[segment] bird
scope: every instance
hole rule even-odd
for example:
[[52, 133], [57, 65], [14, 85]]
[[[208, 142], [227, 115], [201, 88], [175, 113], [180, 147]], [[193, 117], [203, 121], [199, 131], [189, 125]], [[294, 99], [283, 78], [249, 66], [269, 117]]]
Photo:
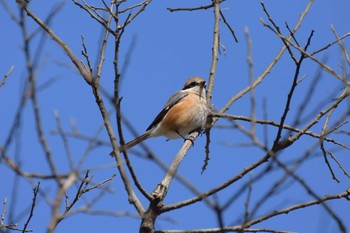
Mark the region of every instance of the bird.
[[144, 133], [127, 143], [120, 150], [127, 150], [149, 138], [155, 137], [164, 136], [168, 139], [172, 139], [181, 138], [186, 139], [185, 136], [195, 131], [201, 131], [205, 128], [210, 109], [207, 103], [206, 94], [206, 82], [202, 77], [195, 76], [187, 79], [182, 89], [173, 94], [167, 101], [164, 107], [154, 119]]

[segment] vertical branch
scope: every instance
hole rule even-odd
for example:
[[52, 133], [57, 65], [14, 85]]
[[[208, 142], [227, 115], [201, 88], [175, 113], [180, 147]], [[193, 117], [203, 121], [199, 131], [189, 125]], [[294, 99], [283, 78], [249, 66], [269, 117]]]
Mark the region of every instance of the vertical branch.
[[248, 189], [248, 191], [245, 203], [245, 211], [243, 225], [244, 225], [249, 221], [251, 213], [250, 215], [250, 212], [249, 208], [251, 197], [253, 185], [253, 181], [252, 174], [250, 174], [249, 184]]
[[[289, 112], [292, 99], [295, 89], [298, 83], [298, 79], [301, 65], [305, 57], [306, 58], [305, 54], [307, 49], [311, 42], [311, 39], [313, 35], [314, 31], [311, 31], [310, 35], [304, 48], [301, 52], [300, 59], [296, 59], [290, 47], [290, 39], [293, 38], [296, 42], [296, 38], [294, 36], [294, 30], [290, 30], [288, 25], [287, 27], [290, 32], [288, 39], [282, 36], [279, 28], [272, 18], [271, 18], [269, 13], [266, 8], [263, 2], [261, 2], [262, 7], [270, 22], [272, 23], [273, 27], [267, 24], [262, 20], [263, 24], [271, 30], [277, 35], [278, 35], [284, 44], [288, 51], [292, 60], [293, 60], [296, 66], [294, 75], [293, 82], [289, 91], [286, 103], [280, 122], [280, 126], [277, 133], [274, 141], [272, 150], [275, 151], [282, 149], [277, 147], [281, 147], [280, 140], [283, 128], [284, 123], [286, 119], [288, 112]], [[308, 4], [310, 5], [312, 1]], [[287, 145], [281, 146], [284, 147]]]
[[[220, 0], [212, 0], [212, 2], [214, 6], [214, 26], [213, 35], [212, 58], [212, 62], [209, 74], [209, 78], [207, 92], [207, 98], [208, 108], [210, 108], [210, 110], [212, 106], [211, 102], [212, 98], [212, 93], [214, 86], [214, 82], [217, 66], [220, 41], [219, 42], [220, 34]], [[213, 119], [210, 115], [210, 117], [208, 117], [205, 131], [206, 137], [206, 143], [205, 148], [206, 156], [204, 160], [204, 163], [202, 167], [202, 173], [204, 172], [207, 166], [210, 159], [210, 147], [209, 149], [210, 143], [210, 133], [211, 127], [210, 127], [213, 123]]]
[[[252, 41], [250, 37], [248, 27], [245, 27], [244, 30], [245, 35], [247, 44], [247, 59], [249, 75], [249, 84], [250, 86], [253, 85], [254, 81], [254, 71], [253, 67], [252, 48]], [[255, 92], [253, 87], [250, 92], [251, 112], [251, 125], [250, 134], [254, 141], [256, 140], [255, 130], [256, 126], [255, 119], [256, 121], [256, 107]]]
[[61, 122], [60, 116], [58, 111], [54, 111], [54, 116], [56, 120], [57, 130], [59, 134], [60, 135], [64, 145], [65, 153], [67, 157], [68, 163], [71, 170], [74, 170], [74, 162], [71, 150], [70, 149], [69, 143], [67, 138], [63, 131], [62, 127]]
[[[121, 76], [119, 66], [119, 56], [121, 39], [125, 29], [126, 23], [124, 26], [120, 27], [117, 26], [114, 32], [114, 38], [115, 36], [114, 45], [114, 58], [113, 62], [114, 68], [114, 97], [113, 102], [114, 100], [114, 105], [117, 109], [116, 114], [116, 120], [118, 127], [118, 133], [121, 139], [123, 138], [121, 125], [121, 111], [120, 107], [119, 86], [120, 78]], [[119, 149], [115, 140], [113, 147], [113, 153], [115, 156], [118, 168], [121, 174], [124, 184], [126, 190], [128, 194], [129, 202], [133, 203], [141, 217], [144, 213], [144, 209], [141, 203], [137, 197], [130, 183], [130, 181], [126, 174], [126, 171], [123, 165], [122, 157], [121, 157]], [[119, 15], [118, 10], [119, 6], [122, 2], [117, 3], [115, 12], [113, 14], [113, 18], [115, 22], [115, 25], [119, 25]], [[98, 89], [95, 89], [95, 95], [99, 96]], [[104, 104], [100, 105], [100, 109], [104, 108]], [[107, 115], [103, 118], [108, 120], [108, 114]], [[130, 18], [131, 14], [130, 13], [126, 21]], [[100, 103], [102, 103], [102, 98], [100, 97]], [[113, 139], [116, 139], [113, 132]], [[111, 124], [107, 127], [111, 128]]]
[[[37, 96], [36, 83], [36, 79], [34, 71], [34, 65], [31, 57], [30, 44], [30, 38], [27, 31], [25, 19], [26, 19], [25, 14], [25, 9], [21, 7], [20, 14], [20, 21], [19, 21], [23, 38], [24, 38], [24, 50], [26, 62], [26, 68], [28, 73], [28, 77], [30, 88], [30, 97], [32, 101], [34, 113], [36, 128], [37, 133], [40, 144], [43, 150], [48, 164], [51, 170], [55, 177], [58, 177], [58, 173], [52, 157], [52, 152], [50, 148], [46, 137], [44, 133], [40, 112], [40, 110]], [[60, 180], [56, 178], [57, 183], [61, 186]]]
[[[105, 30], [105, 34], [103, 39], [102, 44], [99, 55], [98, 64], [96, 68], [96, 75], [95, 73], [96, 78], [95, 82], [99, 83], [101, 75], [103, 64], [103, 63], [105, 59], [105, 52], [107, 44], [107, 41], [110, 33], [106, 28]], [[111, 13], [108, 19], [106, 24], [108, 28], [109, 27], [113, 17]], [[112, 9], [114, 4], [112, 2], [110, 9], [111, 11]]]
[[214, 81], [217, 67], [218, 57], [219, 44], [220, 32], [220, 0], [212, 0], [214, 5], [214, 27], [213, 36], [212, 57], [212, 61], [210, 70], [209, 75], [209, 79], [207, 95], [207, 101], [210, 106], [211, 104], [212, 97], [212, 93], [214, 86]]

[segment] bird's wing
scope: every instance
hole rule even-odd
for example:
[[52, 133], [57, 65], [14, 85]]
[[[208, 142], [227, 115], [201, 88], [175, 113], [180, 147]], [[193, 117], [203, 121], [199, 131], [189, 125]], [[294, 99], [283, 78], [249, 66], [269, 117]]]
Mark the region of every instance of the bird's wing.
[[149, 126], [146, 131], [147, 131], [155, 127], [159, 124], [170, 109], [188, 95], [188, 92], [180, 91], [178, 91], [171, 96], [166, 103], [165, 107], [161, 110], [161, 112], [157, 115], [153, 121]]

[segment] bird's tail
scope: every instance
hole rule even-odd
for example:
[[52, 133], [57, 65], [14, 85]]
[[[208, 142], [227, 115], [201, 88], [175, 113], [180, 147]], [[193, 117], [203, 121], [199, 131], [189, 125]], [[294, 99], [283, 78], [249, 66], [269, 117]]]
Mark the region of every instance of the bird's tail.
[[130, 141], [131, 142], [126, 143], [123, 149], [128, 150], [138, 144], [150, 137], [150, 131], [151, 130], [147, 131], [141, 135]]

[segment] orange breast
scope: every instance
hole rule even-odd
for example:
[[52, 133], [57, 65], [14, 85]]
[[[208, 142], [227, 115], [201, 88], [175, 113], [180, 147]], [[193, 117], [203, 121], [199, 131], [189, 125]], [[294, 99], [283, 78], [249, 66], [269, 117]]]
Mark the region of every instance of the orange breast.
[[161, 128], [163, 128], [163, 135], [169, 138], [176, 138], [180, 137], [179, 133], [184, 137], [190, 132], [199, 128], [203, 128], [206, 121], [207, 115], [207, 108], [205, 100], [202, 96], [202, 98], [195, 94], [192, 94], [187, 96], [181, 101], [172, 107], [169, 111], [164, 117], [161, 123], [162, 124]]

